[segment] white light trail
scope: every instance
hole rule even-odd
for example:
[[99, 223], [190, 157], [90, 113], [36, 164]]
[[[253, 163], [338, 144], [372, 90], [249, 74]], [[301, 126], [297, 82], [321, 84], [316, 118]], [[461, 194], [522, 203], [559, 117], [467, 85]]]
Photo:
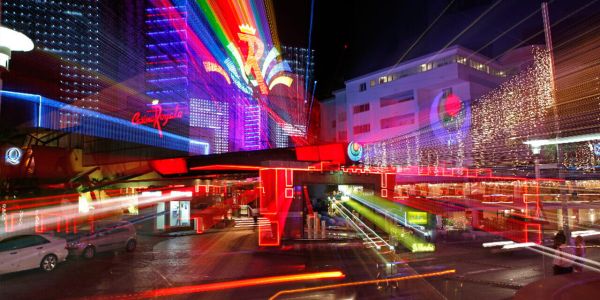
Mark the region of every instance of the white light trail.
[[497, 242], [492, 242], [484, 243], [481, 245], [485, 248], [500, 246], [510, 245], [516, 243], [512, 241], [499, 241]]

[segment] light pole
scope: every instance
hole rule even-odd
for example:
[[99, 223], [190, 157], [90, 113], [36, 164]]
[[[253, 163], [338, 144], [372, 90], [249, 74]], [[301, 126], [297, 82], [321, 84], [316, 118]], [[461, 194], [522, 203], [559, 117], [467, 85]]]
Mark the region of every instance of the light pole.
[[[31, 51], [34, 46], [32, 40], [25, 35], [17, 31], [10, 29], [6, 27], [0, 26], [0, 76], [4, 71], [8, 71], [12, 51]], [[2, 88], [2, 81], [0, 77], [0, 91]], [[1, 109], [1, 97], [0, 99], [0, 111]]]
[[[545, 0], [541, 5], [544, 28], [546, 46], [549, 54], [550, 64], [550, 77], [552, 93], [552, 96], [554, 100], [553, 112], [555, 121], [555, 137], [557, 141], [559, 140], [560, 130], [557, 108], [557, 104], [554, 73], [555, 73], [554, 63], [553, 48], [551, 33], [551, 28], [548, 8], [548, 4]], [[557, 163], [560, 190], [561, 210], [562, 214], [563, 230], [568, 242], [570, 238], [569, 222], [568, 213], [567, 200], [565, 186], [564, 176], [561, 170], [561, 156], [559, 143], [556, 143]]]

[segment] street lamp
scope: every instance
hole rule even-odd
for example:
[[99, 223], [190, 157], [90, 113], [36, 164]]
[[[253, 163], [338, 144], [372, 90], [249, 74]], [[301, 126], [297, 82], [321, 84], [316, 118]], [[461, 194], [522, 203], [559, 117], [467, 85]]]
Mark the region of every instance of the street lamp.
[[24, 51], [24, 52], [33, 50], [34, 46], [32, 40], [22, 33], [8, 28], [0, 26], [0, 67], [4, 70], [8, 70], [12, 51]]
[[[12, 51], [31, 51], [34, 46], [32, 40], [25, 35], [17, 31], [10, 29], [6, 27], [0, 26], [0, 75], [3, 71], [8, 70]], [[0, 77], [0, 91], [2, 88], [2, 81]], [[1, 98], [0, 100], [0, 110], [1, 108]]]

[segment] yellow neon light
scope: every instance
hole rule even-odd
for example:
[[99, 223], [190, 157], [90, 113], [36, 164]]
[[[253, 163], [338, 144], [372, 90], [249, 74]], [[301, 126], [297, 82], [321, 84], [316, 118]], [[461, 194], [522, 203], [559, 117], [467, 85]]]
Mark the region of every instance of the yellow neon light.
[[290, 87], [293, 81], [294, 80], [290, 77], [286, 76], [281, 75], [283, 76], [279, 76], [274, 79], [269, 86], [269, 90], [272, 90], [274, 86], [278, 84], [282, 84], [288, 87]]
[[205, 71], [208, 72], [215, 72], [223, 76], [229, 85], [230, 83], [231, 85], [231, 80], [229, 76], [221, 66], [216, 64], [212, 62], [204, 61], [203, 63]]

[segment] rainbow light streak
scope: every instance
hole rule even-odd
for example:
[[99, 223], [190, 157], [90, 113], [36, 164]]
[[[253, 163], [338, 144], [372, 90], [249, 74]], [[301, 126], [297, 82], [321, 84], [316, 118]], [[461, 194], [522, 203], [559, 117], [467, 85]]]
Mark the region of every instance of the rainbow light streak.
[[447, 275], [456, 273], [456, 269], [446, 270], [437, 272], [425, 273], [393, 278], [362, 281], [353, 282], [338, 284], [329, 285], [307, 288], [280, 291], [268, 299], [273, 300], [283, 295], [302, 293], [315, 291], [348, 287], [384, 283], [388, 283], [401, 281], [408, 280]]
[[[191, 98], [201, 98], [213, 101], [228, 101], [232, 112], [231, 121], [240, 131], [258, 124], [258, 128], [253, 129], [263, 141], [248, 141], [258, 149], [267, 147], [271, 136], [288, 135], [282, 128], [287, 124], [296, 124], [306, 119], [300, 115], [306, 113], [303, 103], [304, 98], [291, 89], [293, 78], [280, 73], [292, 71], [285, 62], [273, 63], [281, 55], [273, 45], [273, 38], [267, 13], [267, 4], [259, 0], [222, 1], [210, 0], [184, 1], [180, 0], [150, 0], [154, 7], [145, 10], [153, 30], [148, 36], [153, 44], [149, 45], [154, 53], [147, 56], [148, 64], [148, 71], [161, 79], [153, 78], [146, 82], [154, 84], [155, 90], [146, 93], [151, 96], [173, 101], [181, 98], [184, 102]], [[287, 104], [283, 109], [275, 110], [269, 105], [277, 105], [278, 98], [272, 99], [266, 97], [273, 88], [280, 84], [288, 88], [277, 90], [275, 97], [286, 97], [298, 103]], [[246, 126], [243, 117], [247, 107], [257, 104], [263, 120], [252, 118], [251, 123]], [[212, 77], [203, 75], [210, 71], [220, 73], [229, 84], [234, 83], [230, 90]], [[189, 83], [179, 74], [173, 75], [174, 64], [187, 67], [180, 72], [191, 79]], [[240, 144], [231, 145], [234, 149], [245, 149], [246, 140], [238, 138]], [[278, 128], [272, 128], [266, 117], [272, 118]], [[236, 88], [245, 95], [234, 97]], [[178, 56], [173, 59], [171, 48], [175, 49]], [[297, 143], [303, 143], [302, 139], [293, 139]], [[171, 69], [160, 69], [163, 67], [171, 67]], [[201, 127], [197, 121], [195, 127]], [[265, 81], [265, 74], [269, 75]], [[199, 80], [195, 78], [208, 78]]]
[[300, 274], [275, 276], [258, 278], [247, 279], [213, 283], [168, 288], [164, 288], [129, 294], [119, 295], [111, 295], [95, 297], [93, 299], [135, 299], [148, 298], [163, 297], [189, 294], [247, 287], [295, 282], [312, 280], [329, 279], [340, 279], [345, 277], [345, 274], [339, 271], [331, 271], [327, 272], [320, 272]]
[[[53, 130], [70, 132], [116, 140], [117, 140], [188, 152], [190, 149], [190, 144], [195, 144], [194, 148], [199, 150], [199, 154], [209, 154], [209, 143], [202, 141], [194, 140], [168, 132], [163, 132], [163, 138], [160, 138], [158, 129], [132, 124], [129, 120], [125, 120], [93, 111], [70, 105], [37, 95], [8, 91], [2, 90], [0, 95], [14, 99], [36, 103], [41, 103], [38, 111], [42, 112], [42, 106], [44, 109], [44, 115], [39, 114], [36, 118], [34, 123], [39, 127]], [[60, 112], [74, 114], [82, 116], [79, 125], [62, 128], [57, 120], [59, 120], [58, 115]]]
[[[253, 68], [255, 77], [262, 94], [266, 93], [266, 86], [262, 85], [262, 80], [270, 64], [279, 54], [275, 48], [271, 48], [266, 57], [262, 56], [264, 45], [271, 45], [272, 41], [265, 7], [263, 1], [242, 1], [230, 3], [226, 2], [196, 0], [197, 5], [171, 7], [167, 0], [157, 0], [164, 7], [147, 9], [147, 12], [164, 11], [158, 14], [169, 18], [160, 21], [170, 22], [173, 28], [178, 29], [177, 21], [187, 18], [190, 25], [186, 33], [179, 30], [164, 30], [168, 34], [179, 33], [181, 40], [191, 40], [190, 60], [194, 60], [197, 56], [201, 59], [225, 64], [229, 57], [236, 65], [234, 69], [241, 70], [240, 74], [245, 83], [249, 83], [250, 79], [246, 76]], [[268, 82], [276, 74], [283, 70], [289, 72], [290, 68], [286, 64], [275, 71], [271, 70]], [[248, 55], [246, 62], [242, 58], [241, 51], [247, 49]], [[260, 71], [258, 66], [259, 60], [264, 62]], [[247, 41], [246, 48], [238, 42]], [[229, 73], [234, 73], [232, 68], [228, 67]], [[199, 55], [193, 55], [193, 51]], [[186, 12], [181, 14], [180, 10]]]

